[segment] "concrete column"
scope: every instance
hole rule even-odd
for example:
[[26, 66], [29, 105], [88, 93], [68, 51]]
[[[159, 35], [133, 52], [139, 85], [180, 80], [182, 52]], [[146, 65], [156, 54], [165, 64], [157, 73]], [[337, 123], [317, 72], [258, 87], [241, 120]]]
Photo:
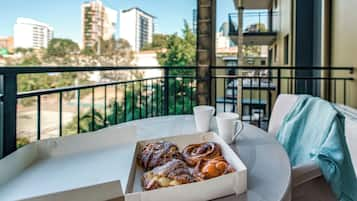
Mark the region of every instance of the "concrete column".
[[216, 56], [215, 52], [216, 18], [216, 0], [198, 0], [198, 16], [197, 23], [198, 21], [197, 34], [197, 96], [197, 104], [202, 105], [214, 104], [214, 99], [211, 95], [213, 90], [212, 85], [210, 78], [211, 74], [211, 70], [210, 67], [215, 65]]
[[[243, 4], [243, 0], [239, 0], [238, 5], [238, 42], [237, 40], [238, 50], [237, 56], [238, 62], [238, 66], [243, 66], [244, 64], [244, 57], [243, 48], [244, 44], [243, 27], [243, 17], [244, 11]], [[242, 98], [240, 95], [241, 94], [242, 86], [243, 85], [242, 81], [238, 79], [237, 82], [237, 92], [238, 90], [237, 97], [237, 111], [243, 118], [243, 110], [241, 102]]]
[[243, 46], [244, 41], [243, 30], [243, 15], [244, 11], [243, 4], [243, 0], [239, 0], [238, 15], [238, 39], [237, 43], [238, 47], [238, 56], [237, 54], [238, 61], [238, 65], [241, 66], [244, 64], [243, 59], [244, 59]]

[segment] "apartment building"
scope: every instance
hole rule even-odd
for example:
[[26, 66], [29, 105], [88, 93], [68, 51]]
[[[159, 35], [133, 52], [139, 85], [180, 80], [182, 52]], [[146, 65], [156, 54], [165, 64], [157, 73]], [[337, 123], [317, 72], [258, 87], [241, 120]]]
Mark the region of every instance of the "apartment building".
[[14, 26], [14, 47], [17, 48], [47, 48], [49, 41], [53, 39], [54, 33], [54, 29], [50, 26], [49, 25], [42, 22], [37, 21], [33, 19], [25, 18], [18, 18], [15, 25]]
[[[279, 0], [274, 0], [274, 10], [280, 13], [278, 20], [273, 24], [277, 29], [280, 27], [277, 39], [272, 48], [275, 48], [273, 58], [276, 58], [272, 65], [318, 66], [325, 67], [353, 67], [357, 65], [357, 58], [354, 53], [357, 52], [357, 41], [353, 40], [357, 33], [357, 29], [353, 25], [357, 18], [355, 10], [357, 6], [357, 2], [352, 0], [337, 1], [327, 0], [316, 0], [312, 1], [304, 0], [297, 1]], [[336, 97], [338, 102], [342, 103], [343, 93], [350, 94], [350, 101], [352, 106], [357, 107], [356, 94], [357, 85], [355, 81], [344, 91], [340, 85], [336, 86], [338, 90], [330, 91], [328, 83], [321, 83], [311, 83], [312, 87], [312, 93], [318, 95], [329, 96], [328, 95]], [[309, 71], [311, 72], [297, 72], [297, 75], [304, 76], [304, 73], [317, 74], [316, 76], [322, 76], [328, 77], [333, 76], [336, 72], [332, 71], [324, 75], [321, 75], [317, 72]], [[304, 83], [296, 83], [298, 86]]]
[[[301, 0], [297, 1], [285, 0], [253, 0], [245, 1], [233, 0], [238, 12], [242, 11], [243, 21], [245, 16], [244, 13], [251, 11], [265, 10], [267, 14], [267, 29], [263, 31], [242, 30], [243, 44], [265, 45], [269, 46], [268, 65], [275, 66], [294, 66], [310, 68], [311, 66], [320, 67], [352, 67], [357, 65], [357, 58], [354, 54], [357, 50], [357, 42], [352, 40], [357, 33], [357, 29], [353, 25], [357, 19], [357, 15], [354, 9], [357, 7], [357, 2], [352, 0], [341, 1], [323, 0]], [[355, 82], [344, 91], [343, 90], [331, 90], [333, 84], [329, 81], [315, 81], [297, 80], [291, 83], [282, 83], [288, 84], [295, 88], [297, 93], [309, 93], [317, 96], [330, 97], [337, 97], [337, 102], [342, 102], [343, 93], [353, 94], [357, 87]], [[334, 72], [320, 73], [323, 71], [305, 69], [295, 71], [294, 76], [304, 76], [327, 77], [334, 76]], [[237, 25], [232, 22], [230, 24], [230, 33], [231, 39], [237, 43], [239, 42], [239, 28], [233, 29]], [[357, 107], [357, 96], [351, 95], [348, 101], [352, 106]], [[342, 86], [336, 86], [337, 89], [344, 87]], [[306, 84], [309, 86], [306, 92]]]
[[154, 32], [154, 21], [155, 17], [139, 8], [136, 7], [121, 11], [120, 16], [120, 38], [127, 40], [131, 46], [133, 51], [139, 52], [145, 45], [145, 44], [152, 43], [152, 40]]
[[95, 0], [82, 4], [82, 48], [89, 47], [93, 47], [98, 41], [103, 40], [108, 40], [115, 37], [116, 31], [116, 27], [118, 20], [118, 12], [108, 7], [104, 6], [103, 2], [99, 0]]

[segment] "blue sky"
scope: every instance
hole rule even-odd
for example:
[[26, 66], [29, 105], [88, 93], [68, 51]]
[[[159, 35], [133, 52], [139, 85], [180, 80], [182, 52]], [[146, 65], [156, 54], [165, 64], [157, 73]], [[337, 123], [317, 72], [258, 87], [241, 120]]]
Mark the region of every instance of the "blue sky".
[[[55, 28], [55, 37], [66, 38], [70, 38], [77, 42], [81, 42], [81, 5], [85, 0], [1, 0], [0, 13], [0, 36], [9, 36], [13, 34], [13, 26], [17, 17], [25, 17], [32, 18], [36, 20], [44, 22]], [[186, 19], [192, 24], [192, 9], [197, 7], [196, 0], [103, 0], [105, 5], [114, 9], [119, 10], [137, 6], [157, 17], [156, 22], [156, 31], [162, 33], [171, 33], [180, 32], [183, 25], [183, 20]], [[233, 0], [217, 0], [217, 27], [219, 25], [228, 19], [228, 13], [234, 11]]]

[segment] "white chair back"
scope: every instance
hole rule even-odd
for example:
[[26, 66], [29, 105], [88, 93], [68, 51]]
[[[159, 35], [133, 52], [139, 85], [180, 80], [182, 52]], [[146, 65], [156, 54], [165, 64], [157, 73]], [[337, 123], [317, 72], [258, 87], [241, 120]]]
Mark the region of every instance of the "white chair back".
[[[345, 121], [345, 131], [346, 139], [351, 156], [354, 167], [357, 173], [357, 110], [346, 106], [337, 105], [338, 110], [342, 112], [346, 118]], [[289, 112], [296, 102], [298, 98], [298, 95], [282, 94], [277, 99], [275, 104], [271, 115], [268, 129], [268, 133], [275, 136], [277, 133], [285, 117]]]
[[278, 97], [273, 108], [269, 123], [268, 132], [271, 135], [276, 135], [285, 117], [289, 112], [296, 102], [298, 98], [298, 95], [282, 94], [278, 96]]

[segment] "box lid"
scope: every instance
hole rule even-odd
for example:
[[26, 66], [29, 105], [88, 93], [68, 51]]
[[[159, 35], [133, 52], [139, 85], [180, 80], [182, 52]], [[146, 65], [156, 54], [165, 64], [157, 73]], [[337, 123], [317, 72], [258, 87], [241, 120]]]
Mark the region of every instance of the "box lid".
[[[52, 200], [53, 196], [57, 197], [70, 198], [67, 196], [73, 196], [78, 192], [94, 187], [103, 195], [104, 200], [109, 193], [116, 196], [122, 196], [127, 183], [135, 148], [136, 136], [136, 128], [132, 126], [125, 127], [113, 127], [104, 129], [96, 132], [85, 134], [41, 141], [37, 142], [18, 150], [4, 159], [0, 161], [0, 167], [2, 175], [7, 174], [12, 176], [0, 177], [0, 200], [18, 200], [39, 197], [43, 197], [39, 200]], [[88, 196], [85, 200], [98, 200], [98, 197]], [[116, 192], [112, 190], [116, 186], [120, 186]], [[30, 155], [30, 160], [24, 160]]]

